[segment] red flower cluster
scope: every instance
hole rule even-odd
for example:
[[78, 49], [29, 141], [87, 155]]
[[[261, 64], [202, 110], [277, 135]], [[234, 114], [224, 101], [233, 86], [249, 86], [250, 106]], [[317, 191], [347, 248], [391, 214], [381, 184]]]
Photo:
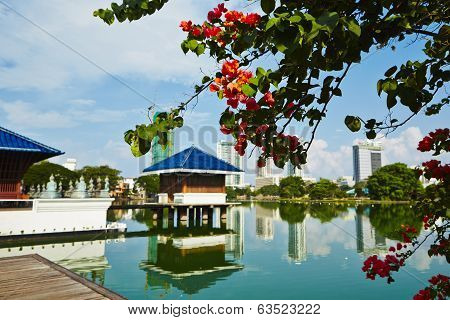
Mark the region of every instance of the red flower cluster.
[[435, 299], [444, 300], [450, 295], [450, 278], [444, 275], [439, 274], [435, 276], [428, 280], [431, 286], [425, 288], [419, 291], [413, 298], [415, 300], [431, 300]]
[[[180, 26], [184, 32], [189, 32], [190, 35], [196, 38], [200, 38], [203, 36], [206, 38], [214, 38], [223, 47], [227, 45], [232, 40], [236, 39], [237, 37], [238, 26], [235, 24], [238, 22], [254, 28], [259, 24], [261, 17], [256, 13], [250, 13], [246, 15], [238, 11], [229, 11], [222, 3], [212, 10], [208, 12], [207, 17], [208, 22], [205, 21], [202, 26], [198, 25], [193, 25], [191, 21], [181, 21]], [[229, 34], [229, 37], [224, 37], [225, 33]], [[222, 19], [223, 14], [225, 19]]]
[[445, 238], [438, 241], [440, 242], [436, 244], [432, 244], [428, 252], [430, 256], [435, 255], [433, 256], [437, 256], [439, 255], [444, 256], [448, 255], [448, 254], [450, 250], [450, 243], [449, 239], [445, 239]]
[[450, 166], [449, 164], [441, 165], [441, 161], [435, 160], [432, 160], [422, 163], [423, 168], [423, 173], [425, 177], [429, 179], [434, 178], [441, 181], [450, 179]]
[[404, 259], [398, 259], [395, 255], [386, 255], [384, 260], [379, 259], [377, 255], [374, 255], [366, 259], [362, 268], [363, 271], [366, 272], [366, 277], [369, 279], [374, 280], [377, 275], [383, 278], [388, 277], [388, 282], [392, 282], [393, 280], [391, 276], [391, 271], [398, 271], [400, 266], [404, 265]]
[[411, 243], [417, 233], [417, 229], [414, 228], [407, 225], [403, 225], [401, 226], [403, 230], [402, 232], [403, 242], [407, 243]]
[[437, 129], [433, 132], [431, 132], [420, 141], [417, 149], [422, 152], [428, 152], [426, 151], [436, 150], [440, 147], [447, 152], [450, 150], [450, 128], [444, 129]]
[[226, 99], [227, 97], [227, 104], [235, 110], [239, 105], [239, 103], [245, 104], [248, 111], [256, 111], [260, 109], [260, 106], [254, 98], [250, 98], [242, 92], [242, 86], [248, 83], [250, 78], [253, 76], [252, 72], [245, 70], [239, 69], [239, 62], [236, 60], [230, 60], [224, 62], [221, 69], [222, 77], [220, 78], [216, 78], [214, 82], [210, 86], [210, 92], [216, 92], [221, 91]]

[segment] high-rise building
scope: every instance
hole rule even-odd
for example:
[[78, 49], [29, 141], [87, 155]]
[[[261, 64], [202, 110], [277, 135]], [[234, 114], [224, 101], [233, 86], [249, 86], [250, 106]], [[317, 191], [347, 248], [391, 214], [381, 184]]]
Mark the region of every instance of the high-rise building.
[[77, 160], [72, 158], [68, 158], [64, 164], [63, 163], [63, 167], [64, 167], [69, 170], [74, 171], [76, 170], [77, 166]]
[[[155, 137], [152, 142], [151, 155], [151, 163], [154, 164], [159, 162], [173, 155], [174, 153], [174, 136], [173, 131], [169, 131], [171, 132], [168, 132], [168, 142], [166, 146], [164, 147], [158, 143], [159, 141], [159, 137]], [[159, 113], [160, 112], [156, 112], [153, 117], [153, 121], [155, 121]]]
[[382, 153], [383, 147], [379, 144], [366, 142], [364, 143], [359, 143], [353, 146], [353, 159], [354, 181], [359, 182], [366, 179], [370, 176], [378, 169], [382, 166]]
[[300, 223], [289, 224], [288, 229], [288, 258], [292, 261], [297, 263], [307, 260], [306, 235], [306, 225], [304, 221]]
[[290, 176], [302, 177], [303, 179], [303, 170], [294, 165], [289, 161], [287, 164], [286, 175], [287, 176], [289, 177]]
[[266, 164], [264, 167], [260, 167], [256, 166], [257, 168], [257, 177], [262, 178], [270, 177], [272, 176], [272, 172], [273, 162], [272, 158], [268, 158], [267, 160], [266, 158]]
[[[243, 162], [243, 158], [235, 151], [233, 142], [227, 141], [222, 140], [217, 143], [217, 157], [220, 159], [225, 161], [242, 170], [244, 170]], [[240, 172], [242, 173], [226, 175], [225, 181], [225, 185], [231, 187], [236, 187], [240, 188], [244, 187], [244, 178], [245, 172]]]

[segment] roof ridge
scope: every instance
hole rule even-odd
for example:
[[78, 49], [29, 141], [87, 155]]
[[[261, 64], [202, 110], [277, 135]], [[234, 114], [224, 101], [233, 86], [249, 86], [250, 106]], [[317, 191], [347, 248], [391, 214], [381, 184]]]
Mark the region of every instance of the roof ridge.
[[61, 155], [65, 153], [61, 151], [57, 149], [56, 149], [27, 137], [10, 130], [0, 126], [0, 131], [3, 131], [11, 135], [13, 135], [28, 142], [35, 144], [43, 148], [50, 150], [55, 153], [57, 153]]
[[189, 150], [187, 154], [180, 165], [180, 167], [182, 167], [183, 168], [187, 160], [188, 160], [194, 149], [195, 148], [194, 145], [192, 145]]

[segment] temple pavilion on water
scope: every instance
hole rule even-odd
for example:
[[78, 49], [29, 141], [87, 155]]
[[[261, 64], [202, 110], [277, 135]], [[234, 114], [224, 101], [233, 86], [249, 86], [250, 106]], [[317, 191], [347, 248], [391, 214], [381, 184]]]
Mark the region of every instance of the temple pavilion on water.
[[63, 154], [63, 152], [40, 143], [11, 131], [4, 128], [0, 127], [0, 199], [22, 199], [23, 197], [21, 190], [21, 181], [28, 168], [35, 163]]
[[198, 204], [226, 204], [225, 175], [241, 173], [242, 170], [220, 159], [201, 150], [194, 146], [192, 146], [164, 160], [154, 164], [144, 170], [144, 174], [159, 174], [160, 178], [160, 190], [159, 203]]

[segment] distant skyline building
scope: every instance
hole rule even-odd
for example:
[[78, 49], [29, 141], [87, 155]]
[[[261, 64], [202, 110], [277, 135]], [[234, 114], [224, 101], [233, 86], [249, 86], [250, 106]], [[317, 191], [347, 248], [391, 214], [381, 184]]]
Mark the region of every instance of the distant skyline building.
[[68, 158], [64, 164], [63, 163], [63, 167], [64, 167], [69, 170], [74, 171], [77, 169], [77, 159], [72, 158]]
[[382, 167], [382, 152], [383, 148], [380, 144], [368, 142], [360, 143], [353, 146], [353, 174], [355, 183], [365, 180], [369, 177], [378, 169]]
[[289, 161], [290, 162], [287, 162], [286, 176], [289, 177], [289, 176], [302, 177], [302, 179], [304, 175], [303, 173], [303, 169], [301, 169], [294, 165]]
[[[172, 130], [167, 133], [168, 137], [168, 143], [167, 145], [164, 149], [163, 146], [158, 143], [159, 141], [159, 137], [155, 137], [152, 142], [151, 155], [151, 164], [155, 164], [173, 155], [174, 153], [174, 134]], [[153, 121], [155, 121], [157, 117], [160, 112], [155, 112], [154, 116], [153, 117]]]
[[[221, 140], [221, 141], [217, 142], [217, 157], [220, 159], [225, 161], [242, 170], [244, 170], [243, 160], [244, 158], [239, 155], [234, 148], [234, 144], [233, 142]], [[225, 185], [229, 187], [236, 187], [241, 188], [245, 186], [244, 181], [245, 174], [246, 173], [242, 172], [238, 174], [234, 174], [226, 175], [225, 180]]]
[[288, 229], [288, 257], [290, 261], [297, 262], [301, 262], [307, 259], [306, 234], [306, 225], [304, 221], [300, 223], [289, 224]]

